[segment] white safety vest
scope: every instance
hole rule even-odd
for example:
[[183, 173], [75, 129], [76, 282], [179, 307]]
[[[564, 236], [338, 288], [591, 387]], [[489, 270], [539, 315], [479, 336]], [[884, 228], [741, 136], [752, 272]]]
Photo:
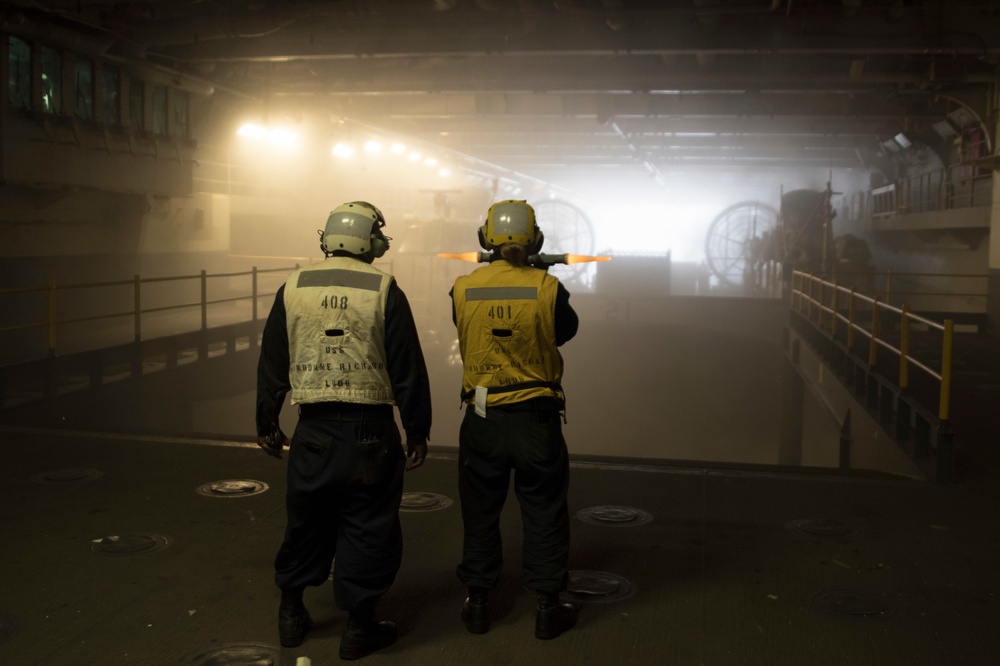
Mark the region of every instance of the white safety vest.
[[345, 257], [330, 257], [319, 263], [299, 269], [290, 275], [285, 285], [284, 296], [289, 344], [291, 404], [335, 401], [368, 404], [394, 404], [385, 351], [385, 311], [388, 289], [395, 278], [362, 261]]

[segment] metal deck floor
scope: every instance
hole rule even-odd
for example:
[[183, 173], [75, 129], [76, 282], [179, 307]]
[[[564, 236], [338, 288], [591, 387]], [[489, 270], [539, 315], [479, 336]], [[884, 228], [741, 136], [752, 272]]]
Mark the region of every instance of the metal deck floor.
[[[597, 506], [627, 506], [652, 514], [648, 523], [603, 524], [572, 518], [571, 568], [575, 575], [598, 571], [597, 585], [576, 593], [611, 592], [611, 599], [583, 602], [577, 627], [553, 642], [533, 638], [533, 597], [519, 581], [520, 522], [513, 495], [504, 513], [505, 573], [493, 598], [494, 626], [486, 635], [469, 635], [458, 617], [464, 590], [453, 574], [460, 555], [461, 533], [454, 455], [433, 449], [425, 466], [406, 476], [406, 492], [440, 494], [456, 501], [441, 510], [403, 512], [404, 562], [396, 583], [379, 608], [380, 617], [397, 622], [399, 642], [364, 659], [363, 663], [453, 664], [922, 665], [994, 663], [1000, 643], [1000, 538], [1000, 490], [989, 475], [952, 485], [859, 475], [750, 472], [574, 462], [570, 493], [571, 513]], [[345, 616], [334, 607], [329, 586], [307, 590], [306, 601], [316, 625], [299, 649], [279, 649], [276, 626], [278, 594], [272, 580], [272, 560], [283, 533], [284, 464], [245, 444], [7, 427], [0, 429], [0, 446], [7, 452], [0, 477], [0, 569], [4, 582], [0, 600], [0, 664], [293, 664], [304, 655], [316, 666], [339, 663], [337, 652]], [[196, 492], [204, 483], [244, 478], [268, 484], [268, 491], [249, 496], [213, 498]], [[158, 548], [129, 555], [99, 552], [109, 536], [152, 535]], [[99, 475], [78, 481], [67, 470], [95, 470]]]

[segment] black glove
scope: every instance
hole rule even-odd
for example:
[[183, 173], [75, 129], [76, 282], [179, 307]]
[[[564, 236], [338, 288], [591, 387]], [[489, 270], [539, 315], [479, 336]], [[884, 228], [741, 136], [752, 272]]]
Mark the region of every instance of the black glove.
[[288, 439], [277, 424], [275, 424], [270, 434], [258, 436], [257, 444], [269, 455], [276, 458], [282, 458], [282, 451], [288, 444]]

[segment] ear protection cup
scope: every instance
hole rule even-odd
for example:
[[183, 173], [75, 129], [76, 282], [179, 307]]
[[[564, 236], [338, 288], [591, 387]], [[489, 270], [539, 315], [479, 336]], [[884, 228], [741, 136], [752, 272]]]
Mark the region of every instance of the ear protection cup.
[[487, 229], [487, 225], [485, 224], [478, 228], [478, 240], [480, 245], [484, 250], [488, 250], [492, 249], [489, 245], [486, 239]]
[[378, 229], [378, 225], [374, 225], [372, 230], [371, 249], [374, 258], [380, 258], [387, 252], [390, 246], [389, 241]]
[[540, 253], [544, 242], [544, 235], [540, 228], [536, 224], [535, 229], [535, 243], [533, 247], [530, 251], [530, 254], [535, 254]]

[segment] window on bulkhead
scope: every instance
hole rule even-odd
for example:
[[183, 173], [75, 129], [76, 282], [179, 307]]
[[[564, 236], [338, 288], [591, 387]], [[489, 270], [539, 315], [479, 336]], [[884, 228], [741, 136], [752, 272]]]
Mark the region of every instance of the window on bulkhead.
[[8, 40], [9, 101], [12, 106], [27, 109], [31, 108], [32, 79], [31, 48], [28, 43], [18, 38], [11, 36]]
[[62, 61], [61, 54], [57, 49], [47, 46], [41, 46], [41, 60], [42, 112], [58, 115], [62, 112]]
[[173, 122], [171, 126], [171, 135], [178, 138], [188, 138], [188, 94], [184, 91], [173, 89], [171, 93], [173, 104]]
[[152, 121], [153, 125], [152, 130], [155, 134], [167, 134], [167, 90], [165, 86], [157, 84], [152, 84]]
[[76, 101], [75, 106], [75, 116], [83, 120], [94, 120], [94, 63], [90, 59], [79, 57], [74, 64], [75, 86]]
[[131, 75], [128, 75], [129, 87], [129, 127], [135, 130], [141, 130], [145, 129], [144, 116], [145, 90], [143, 81]]
[[103, 81], [102, 100], [103, 98], [102, 117], [103, 122], [109, 125], [117, 126], [121, 124], [121, 98], [120, 94], [121, 84], [120, 69], [116, 66], [105, 62], [102, 67]]

